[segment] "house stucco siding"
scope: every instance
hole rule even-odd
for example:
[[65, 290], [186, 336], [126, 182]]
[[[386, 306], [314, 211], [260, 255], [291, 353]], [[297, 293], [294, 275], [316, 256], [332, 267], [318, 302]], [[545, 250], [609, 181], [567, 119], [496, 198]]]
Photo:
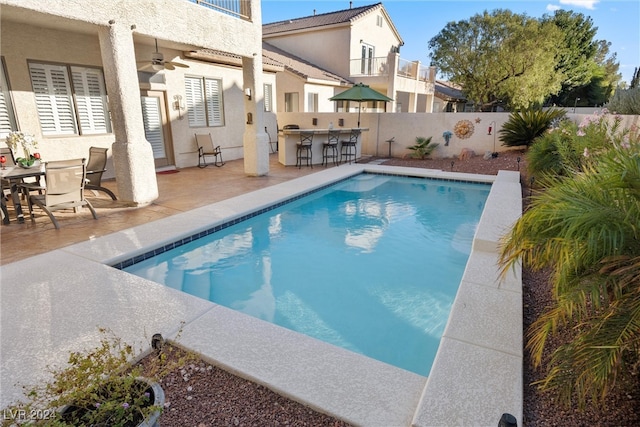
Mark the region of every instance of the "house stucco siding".
[[[105, 178], [114, 177], [118, 180], [118, 191], [123, 200], [135, 205], [149, 204], [157, 197], [153, 156], [144, 134], [140, 104], [140, 90], [160, 91], [166, 115], [171, 163], [176, 167], [195, 166], [198, 161], [194, 138], [196, 132], [211, 133], [216, 143], [222, 145], [225, 161], [246, 156], [246, 148], [261, 150], [269, 144], [263, 127], [276, 122], [274, 113], [264, 114], [262, 83], [271, 83], [275, 94], [275, 75], [253, 79], [249, 86], [255, 95], [253, 104], [246, 104], [244, 93], [248, 83], [244, 81], [242, 65], [231, 66], [186, 59], [182, 53], [202, 49], [210, 49], [243, 58], [249, 58], [255, 69], [262, 71], [260, 5], [258, 1], [250, 2], [253, 21], [240, 19], [185, 1], [168, 0], [112, 1], [64, 1], [0, 0], [0, 32], [2, 53], [18, 129], [35, 135], [40, 143], [38, 148], [45, 160], [86, 157], [90, 146], [111, 148]], [[108, 134], [42, 135], [28, 68], [29, 61], [70, 66], [95, 67], [102, 69], [107, 90], [112, 128]], [[188, 125], [187, 111], [174, 108], [174, 96], [185, 98], [184, 77], [188, 76], [222, 79], [224, 126], [193, 128]], [[140, 62], [149, 62], [155, 49], [154, 40], [159, 42], [158, 50], [164, 54], [165, 60], [181, 62], [191, 67], [160, 71], [153, 83], [138, 82]], [[247, 164], [247, 175], [261, 175], [268, 173], [268, 157], [256, 155], [258, 161]], [[253, 126], [247, 129], [245, 125], [248, 110], [253, 112]]]

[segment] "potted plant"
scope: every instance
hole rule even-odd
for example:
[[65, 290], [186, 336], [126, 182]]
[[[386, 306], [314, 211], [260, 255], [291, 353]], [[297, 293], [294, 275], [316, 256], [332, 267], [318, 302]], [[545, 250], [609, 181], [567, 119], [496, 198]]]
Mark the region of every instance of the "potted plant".
[[6, 140], [7, 145], [15, 155], [20, 144], [24, 154], [24, 157], [16, 157], [15, 161], [20, 167], [27, 168], [38, 166], [40, 165], [40, 153], [34, 152], [37, 147], [37, 141], [33, 135], [24, 133], [19, 131], [13, 131], [7, 135]]
[[10, 419], [2, 425], [14, 425], [16, 420], [6, 415], [33, 414], [39, 418], [37, 425], [70, 426], [119, 426], [123, 427], [148, 426], [157, 426], [164, 403], [164, 393], [158, 381], [185, 359], [167, 363], [168, 355], [164, 353], [158, 343], [164, 342], [159, 334], [154, 335], [153, 346], [158, 353], [158, 358], [153, 358], [152, 366], [131, 365], [135, 354], [133, 347], [124, 343], [109, 330], [100, 329], [103, 336], [98, 347], [82, 352], [71, 352], [66, 367], [50, 370], [52, 378], [49, 382], [26, 390], [27, 402], [18, 404], [4, 410], [5, 419]]

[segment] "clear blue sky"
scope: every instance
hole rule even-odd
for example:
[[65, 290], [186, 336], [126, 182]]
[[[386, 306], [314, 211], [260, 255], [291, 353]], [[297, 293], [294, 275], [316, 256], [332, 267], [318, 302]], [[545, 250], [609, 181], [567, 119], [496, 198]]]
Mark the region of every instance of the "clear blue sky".
[[[508, 9], [516, 13], [526, 13], [529, 17], [539, 18], [560, 8], [582, 14], [591, 18], [597, 30], [596, 39], [611, 42], [610, 53], [616, 52], [624, 82], [630, 82], [635, 67], [640, 67], [640, 0], [540, 0], [528, 1], [524, 0], [498, 1], [463, 0], [383, 0], [382, 2], [404, 42], [400, 52], [401, 58], [408, 60], [419, 60], [428, 66], [429, 60], [428, 41], [440, 32], [448, 22], [466, 20], [476, 14], [497, 9]], [[326, 13], [349, 8], [349, 0], [338, 1], [322, 0], [262, 0], [262, 12], [263, 24], [288, 19], [313, 15], [315, 9], [317, 14]], [[377, 0], [353, 1], [353, 7], [377, 4]]]

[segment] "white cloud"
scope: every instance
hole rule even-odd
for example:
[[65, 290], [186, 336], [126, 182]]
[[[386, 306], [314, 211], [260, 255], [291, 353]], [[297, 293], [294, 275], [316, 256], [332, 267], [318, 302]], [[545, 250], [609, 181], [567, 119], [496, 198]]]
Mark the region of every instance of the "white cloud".
[[546, 10], [552, 12], [560, 9], [562, 8], [558, 5], [549, 4], [546, 6]]
[[595, 9], [595, 5], [601, 0], [559, 0], [559, 3], [563, 5], [569, 5], [578, 7], [582, 7], [591, 10]]

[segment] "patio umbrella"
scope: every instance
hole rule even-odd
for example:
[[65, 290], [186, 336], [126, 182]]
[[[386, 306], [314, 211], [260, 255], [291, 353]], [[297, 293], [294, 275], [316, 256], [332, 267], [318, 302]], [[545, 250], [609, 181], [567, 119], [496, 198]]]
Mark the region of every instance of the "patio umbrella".
[[394, 100], [362, 83], [358, 83], [349, 89], [330, 98], [331, 101], [358, 101], [358, 129], [360, 126], [360, 119], [361, 103], [369, 101], [382, 101], [386, 102]]

